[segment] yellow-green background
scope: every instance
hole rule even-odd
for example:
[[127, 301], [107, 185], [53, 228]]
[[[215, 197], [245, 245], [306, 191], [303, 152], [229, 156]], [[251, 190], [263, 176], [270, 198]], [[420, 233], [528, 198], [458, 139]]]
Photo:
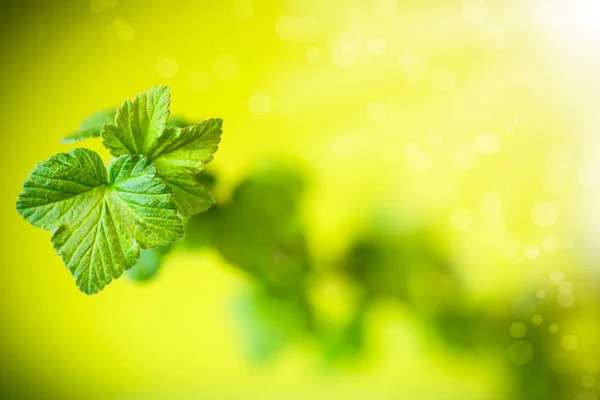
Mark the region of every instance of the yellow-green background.
[[[447, 245], [470, 301], [491, 311], [510, 308], [517, 295], [545, 289], [552, 271], [562, 271], [574, 285], [576, 310], [552, 340], [558, 352], [563, 352], [560, 337], [569, 333], [578, 337], [573, 380], [580, 381], [585, 363], [598, 358], [600, 347], [599, 276], [600, 210], [598, 190], [598, 42], [587, 38], [599, 33], [592, 16], [600, 14], [593, 1], [578, 1], [581, 10], [563, 25], [546, 23], [537, 1], [383, 0], [261, 0], [234, 2], [230, 0], [115, 1], [29, 0], [2, 3], [0, 157], [2, 262], [0, 268], [0, 393], [10, 399], [277, 399], [282, 398], [413, 399], [506, 399], [505, 359], [490, 356], [455, 354], [423, 333], [419, 322], [401, 306], [383, 303], [370, 313], [366, 357], [333, 368], [322, 365], [313, 342], [295, 343], [269, 363], [257, 365], [247, 358], [242, 347], [243, 334], [233, 320], [230, 303], [251, 282], [212, 251], [174, 254], [156, 280], [138, 285], [123, 277], [92, 298], [81, 294], [51, 245], [48, 233], [27, 224], [14, 209], [22, 183], [36, 163], [77, 146], [59, 144], [61, 137], [77, 129], [79, 122], [94, 111], [111, 107], [155, 85], [172, 86], [172, 113], [196, 120], [208, 117], [224, 118], [223, 141], [211, 167], [222, 182], [220, 198], [261, 159], [284, 159], [304, 171], [311, 185], [301, 207], [311, 250], [317, 260], [335, 259], [375, 214], [384, 213], [400, 225], [425, 224]], [[551, 202], [559, 212], [556, 222], [547, 227], [537, 226], [531, 216], [534, 205], [542, 201]], [[501, 199], [503, 224], [488, 217], [480, 202], [489, 192]], [[273, 106], [266, 115], [255, 115], [248, 102], [257, 91], [269, 94]], [[227, 80], [217, 59], [227, 53], [239, 61], [239, 73]], [[502, 144], [489, 155], [476, 140], [488, 131]], [[556, 248], [549, 252], [540, 244], [548, 237], [556, 238]], [[107, 157], [98, 140], [84, 144]], [[465, 213], [472, 218], [464, 230], [456, 229]], [[550, 10], [560, 10], [561, 1], [550, 0]]]

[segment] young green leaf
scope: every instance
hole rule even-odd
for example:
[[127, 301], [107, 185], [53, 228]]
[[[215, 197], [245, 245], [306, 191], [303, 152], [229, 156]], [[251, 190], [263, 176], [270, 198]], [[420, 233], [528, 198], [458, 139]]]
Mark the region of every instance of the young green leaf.
[[214, 202], [211, 194], [193, 176], [204, 170], [207, 163], [211, 161], [214, 154], [218, 147], [222, 130], [222, 119], [210, 119], [185, 128], [171, 127], [164, 132], [160, 145], [156, 148], [150, 156], [153, 160], [161, 177], [171, 186], [174, 194], [174, 200], [180, 211], [185, 215], [194, 215], [205, 211], [211, 207]]
[[[78, 131], [72, 133], [61, 139], [61, 143], [69, 144], [96, 137], [100, 137], [100, 133], [104, 123], [114, 124], [116, 115], [116, 109], [111, 109], [97, 112], [87, 118], [82, 122]], [[180, 117], [174, 117], [169, 120], [166, 126], [168, 128], [173, 126], [182, 127], [190, 125], [186, 120]]]
[[159, 171], [159, 175], [171, 188], [174, 196], [173, 200], [179, 211], [184, 215], [194, 215], [206, 211], [215, 203], [212, 195], [205, 187], [198, 183], [193, 175], [183, 174], [176, 171], [167, 171], [165, 174]]
[[101, 133], [104, 145], [115, 157], [126, 154], [137, 154], [150, 155], [160, 139], [166, 127], [169, 116], [170, 96], [170, 91], [168, 87], [156, 87], [137, 95], [133, 101], [127, 100], [117, 108], [115, 125], [105, 124]]
[[184, 128], [172, 127], [166, 130], [156, 145], [148, 155], [155, 163], [160, 172], [165, 171], [177, 171], [188, 174], [196, 174], [204, 170], [206, 165], [212, 160], [214, 154], [218, 148], [222, 131], [222, 119], [209, 119]]
[[116, 110], [112, 109], [113, 110], [106, 110], [97, 112], [84, 120], [80, 126], [80, 130], [69, 135], [63, 138], [61, 142], [66, 144], [78, 142], [86, 139], [100, 136], [100, 132], [104, 123], [114, 123], [116, 114]]
[[53, 231], [52, 240], [54, 247], [74, 277], [80, 290], [88, 294], [96, 293], [135, 264], [139, 256], [140, 249], [151, 248], [168, 244], [183, 236], [183, 229], [175, 205], [171, 202], [172, 193], [168, 186], [156, 175], [156, 169], [146, 157], [137, 155], [120, 157], [110, 165], [108, 174], [98, 154], [87, 149], [77, 149], [65, 154], [59, 154], [36, 166], [25, 183], [17, 204], [17, 210], [24, 218], [35, 226]]
[[126, 154], [143, 154], [153, 161], [157, 168], [159, 176], [165, 180], [173, 190], [175, 203], [182, 215], [193, 215], [207, 210], [214, 202], [210, 194], [192, 175], [200, 173], [211, 160], [218, 147], [222, 130], [222, 119], [209, 119], [184, 128], [173, 126], [166, 127], [169, 114], [170, 96], [169, 87], [157, 87], [137, 96], [132, 102], [126, 101], [117, 109], [116, 124], [105, 124], [101, 132], [104, 146], [116, 157]]

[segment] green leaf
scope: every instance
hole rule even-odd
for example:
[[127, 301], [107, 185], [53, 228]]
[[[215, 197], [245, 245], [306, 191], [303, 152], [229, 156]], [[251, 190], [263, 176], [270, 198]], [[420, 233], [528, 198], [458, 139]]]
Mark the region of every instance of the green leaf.
[[174, 195], [174, 203], [183, 215], [194, 215], [206, 211], [214, 204], [214, 200], [211, 194], [206, 188], [196, 181], [193, 175], [189, 175], [175, 172], [170, 175], [160, 174], [161, 178], [171, 187]]
[[157, 145], [148, 155], [155, 163], [160, 173], [164, 171], [171, 171], [175, 170], [189, 174], [196, 174], [204, 170], [207, 163], [211, 161], [215, 152], [218, 148], [222, 131], [222, 119], [209, 119], [184, 128], [172, 127], [166, 130]]
[[106, 123], [114, 123], [116, 112], [113, 108], [112, 110], [108, 110], [100, 111], [85, 119], [80, 126], [79, 131], [73, 133], [63, 138], [61, 142], [66, 144], [78, 142], [90, 138], [99, 137], [102, 127]]
[[175, 203], [183, 215], [194, 215], [207, 210], [215, 203], [209, 191], [200, 184], [194, 176], [204, 170], [207, 163], [211, 161], [214, 154], [218, 147], [222, 130], [222, 119], [210, 119], [185, 128], [172, 127], [166, 130], [162, 138], [161, 144], [156, 148], [150, 156], [154, 161], [161, 177], [166, 181], [173, 190]]
[[[84, 120], [81, 124], [79, 130], [61, 139], [61, 143], [69, 144], [85, 140], [91, 138], [100, 137], [102, 128], [104, 123], [115, 124], [116, 109], [110, 109], [97, 112]], [[174, 117], [169, 120], [166, 127], [176, 126], [183, 127], [191, 124], [181, 117]]]
[[156, 169], [146, 157], [137, 155], [120, 157], [110, 165], [108, 174], [98, 154], [87, 149], [77, 149], [65, 154], [59, 154], [36, 166], [25, 183], [17, 203], [17, 210], [25, 219], [34, 225], [53, 232], [52, 239], [53, 245], [74, 277], [80, 290], [88, 294], [94, 294], [134, 265], [139, 257], [140, 248], [144, 249], [166, 245], [183, 236], [183, 229], [175, 205], [171, 202], [172, 193], [168, 186], [156, 175]]
[[116, 157], [126, 154], [137, 154], [150, 155], [158, 143], [165, 129], [169, 117], [170, 91], [169, 87], [156, 87], [137, 95], [133, 101], [127, 100], [117, 108], [115, 125], [105, 124], [101, 133], [104, 146]]
[[222, 131], [222, 119], [209, 119], [184, 128], [166, 124], [169, 116], [170, 94], [168, 87], [157, 87], [137, 96], [133, 102], [126, 101], [117, 109], [116, 124], [105, 124], [101, 133], [104, 146], [116, 157], [126, 154], [143, 154], [153, 161], [158, 171], [159, 176], [165, 180], [173, 190], [175, 203], [182, 215], [193, 215], [207, 210], [214, 202], [209, 192], [192, 176], [201, 172], [212, 159], [218, 147]]

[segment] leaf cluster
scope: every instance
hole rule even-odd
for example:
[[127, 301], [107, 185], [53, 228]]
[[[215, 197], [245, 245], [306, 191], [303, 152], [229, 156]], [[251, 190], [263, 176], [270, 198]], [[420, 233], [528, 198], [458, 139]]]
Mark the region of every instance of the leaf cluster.
[[182, 237], [184, 233], [182, 218], [205, 211], [215, 203], [210, 192], [199, 183], [196, 177], [212, 159], [219, 144], [222, 131], [222, 119], [209, 119], [183, 128], [169, 123], [171, 97], [169, 87], [156, 87], [123, 102], [115, 111], [102, 111], [85, 120], [79, 131], [66, 137], [63, 141], [69, 143], [100, 136], [104, 146], [115, 158], [107, 169], [96, 152], [82, 148], [59, 154], [37, 165], [26, 180], [17, 202], [17, 210], [30, 224], [52, 232], [52, 244], [75, 279], [80, 290], [87, 294], [94, 294], [135, 265], [140, 256], [140, 250], [156, 248], [170, 244]]

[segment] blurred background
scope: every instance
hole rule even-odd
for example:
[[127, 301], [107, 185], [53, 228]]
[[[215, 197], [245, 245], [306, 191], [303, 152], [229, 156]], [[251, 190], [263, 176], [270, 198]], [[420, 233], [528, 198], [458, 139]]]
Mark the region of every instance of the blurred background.
[[[528, 400], [599, 400], [600, 386], [600, 106], [600, 3], [594, 0], [80, 0], [22, 0], [0, 4], [0, 81], [4, 94], [0, 103], [1, 244], [3, 257], [0, 272], [0, 399], [287, 399]], [[85, 145], [111, 160], [98, 140], [64, 146], [59, 139], [77, 129], [84, 118], [158, 84], [172, 86], [172, 115], [191, 122], [210, 117], [225, 119], [222, 143], [207, 173], [197, 178], [213, 190], [217, 203], [210, 211], [187, 220], [186, 238], [171, 247], [144, 252], [138, 266], [96, 296], [83, 296], [52, 247], [47, 232], [32, 227], [15, 212], [16, 197], [33, 166], [57, 153]]]

